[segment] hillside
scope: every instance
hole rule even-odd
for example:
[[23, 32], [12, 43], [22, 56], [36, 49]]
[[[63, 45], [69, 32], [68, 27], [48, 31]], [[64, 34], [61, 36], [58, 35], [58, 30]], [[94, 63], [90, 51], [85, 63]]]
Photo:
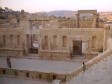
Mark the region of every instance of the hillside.
[[[63, 10], [57, 10], [59, 11], [54, 11], [46, 12], [47, 15], [51, 16], [51, 15], [59, 17], [59, 16], [64, 17], [75, 17], [75, 15], [77, 12], [77, 11]], [[108, 20], [112, 20], [112, 12], [99, 12], [100, 18], [107, 19]], [[80, 16], [90, 16], [90, 14], [83, 14]]]
[[51, 16], [49, 15], [53, 15], [59, 17], [59, 16], [66, 17], [74, 17], [74, 16], [76, 13], [76, 11], [63, 10], [58, 10], [60, 11], [55, 11], [47, 12], [46, 11], [47, 15]]

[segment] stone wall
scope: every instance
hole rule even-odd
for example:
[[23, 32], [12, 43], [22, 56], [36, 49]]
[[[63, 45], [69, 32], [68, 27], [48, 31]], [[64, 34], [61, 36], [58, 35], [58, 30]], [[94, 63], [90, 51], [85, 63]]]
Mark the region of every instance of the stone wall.
[[40, 55], [42, 59], [56, 60], [70, 60], [70, 53], [68, 52], [63, 52], [57, 51], [53, 50], [55, 51], [50, 52], [52, 51], [47, 52], [49, 51], [40, 51]]
[[25, 49], [26, 45], [25, 47], [26, 41], [26, 35], [25, 35], [23, 30], [19, 28], [0, 28], [0, 33], [1, 31], [0, 36], [0, 56], [18, 56], [16, 57], [20, 56], [20, 57], [25, 55]]
[[[86, 50], [83, 54], [89, 55], [90, 54], [98, 54], [98, 51], [103, 48], [104, 33], [104, 29], [100, 28], [96, 29], [97, 28], [78, 28], [80, 29], [74, 28], [76, 29], [70, 28], [61, 28], [63, 29], [57, 28], [48, 28], [46, 29], [40, 29], [39, 34], [39, 53], [42, 58], [46, 58], [50, 59], [54, 58], [57, 59], [62, 59], [63, 57], [63, 61], [65, 59], [71, 58], [70, 55], [73, 51], [73, 41], [81, 41], [86, 44], [86, 49], [84, 50]], [[66, 40], [65, 38], [63, 42], [63, 37], [66, 37]], [[66, 55], [65, 56], [65, 57], [62, 56]], [[62, 44], [67, 44], [65, 45]], [[56, 56], [54, 57], [52, 56]], [[51, 58], [49, 57], [51, 57], [53, 58]], [[45, 38], [46, 37], [48, 38]]]
[[107, 44], [107, 49], [111, 49], [112, 47], [112, 38], [110, 37], [108, 37]]
[[50, 73], [41, 72], [35, 71], [19, 70], [13, 69], [4, 68], [0, 68], [0, 76], [8, 76], [20, 78], [24, 78], [28, 79], [29, 77], [29, 79], [42, 80], [46, 80], [50, 82], [51, 82], [56, 79], [58, 79], [62, 81], [63, 82], [67, 81], [66, 80], [66, 74]]
[[[60, 28], [77, 28], [76, 25], [76, 21], [77, 20], [73, 19], [74, 20], [70, 19], [71, 20], [67, 19], [65, 20], [58, 20], [59, 29]], [[85, 20], [79, 20], [79, 28], [92, 28], [93, 24], [93, 20], [89, 19]], [[104, 26], [104, 22], [99, 22], [98, 24], [97, 22], [98, 28], [103, 28]]]

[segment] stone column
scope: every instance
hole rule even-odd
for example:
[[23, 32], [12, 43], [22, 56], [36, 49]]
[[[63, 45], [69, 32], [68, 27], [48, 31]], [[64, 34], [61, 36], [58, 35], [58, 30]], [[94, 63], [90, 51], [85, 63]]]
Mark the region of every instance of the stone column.
[[79, 14], [76, 14], [76, 28], [79, 28]]
[[[87, 39], [85, 41], [86, 50], [84, 54], [85, 56], [86, 61], [87, 60], [92, 58], [91, 55], [91, 43], [89, 38], [91, 37], [87, 37]], [[89, 33], [88, 35], [90, 36]]]
[[106, 51], [107, 49], [107, 42], [109, 34], [109, 28], [110, 30], [109, 26], [105, 26], [104, 33], [104, 40], [103, 47], [103, 51]]
[[49, 35], [48, 46], [48, 50], [51, 50], [51, 39], [50, 41], [51, 37]]
[[93, 19], [93, 24], [92, 28], [96, 28], [96, 24], [98, 24], [96, 22], [97, 18], [96, 14], [94, 14]]
[[99, 26], [99, 14], [97, 12], [96, 24], [96, 28], [100, 27]]
[[39, 39], [38, 48], [39, 50], [43, 50], [42, 45], [43, 42], [41, 41], [43, 41], [42, 38], [41, 39], [39, 35]]

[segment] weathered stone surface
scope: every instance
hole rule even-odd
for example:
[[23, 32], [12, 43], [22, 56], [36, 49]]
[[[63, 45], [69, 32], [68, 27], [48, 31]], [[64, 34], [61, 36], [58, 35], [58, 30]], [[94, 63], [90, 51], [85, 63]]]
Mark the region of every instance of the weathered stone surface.
[[[49, 28], [45, 29], [40, 29], [39, 32], [39, 38], [42, 38], [40, 39], [39, 40], [39, 54], [42, 58], [43, 59], [48, 59], [67, 60], [71, 58], [70, 55], [71, 54], [73, 55], [74, 50], [73, 49], [73, 45], [74, 45], [78, 46], [79, 44], [79, 40], [80, 41], [82, 46], [82, 42], [83, 43], [87, 44], [85, 46], [86, 46], [85, 48], [87, 49], [84, 49], [84, 46], [80, 47], [78, 48], [81, 48], [81, 54], [83, 50], [87, 50], [86, 51], [82, 53], [85, 54], [98, 54], [98, 52], [102, 47], [103, 49], [104, 33], [104, 29], [100, 28], [96, 29], [98, 28], [78, 28], [80, 29], [74, 28], [76, 29], [70, 28], [61, 28], [63, 29], [57, 28]], [[63, 39], [63, 37], [66, 37], [66, 39]], [[47, 39], [44, 38], [47, 37]], [[75, 41], [75, 45], [74, 43]], [[78, 43], [76, 43], [77, 41]], [[63, 46], [64, 45], [66, 46]]]

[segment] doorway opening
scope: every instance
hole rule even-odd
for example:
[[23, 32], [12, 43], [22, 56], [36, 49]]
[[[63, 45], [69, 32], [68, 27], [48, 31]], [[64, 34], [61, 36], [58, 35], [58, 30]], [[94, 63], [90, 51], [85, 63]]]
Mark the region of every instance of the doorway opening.
[[73, 41], [73, 55], [82, 55], [82, 41]]
[[56, 78], [56, 75], [53, 75], [53, 80], [57, 79]]

